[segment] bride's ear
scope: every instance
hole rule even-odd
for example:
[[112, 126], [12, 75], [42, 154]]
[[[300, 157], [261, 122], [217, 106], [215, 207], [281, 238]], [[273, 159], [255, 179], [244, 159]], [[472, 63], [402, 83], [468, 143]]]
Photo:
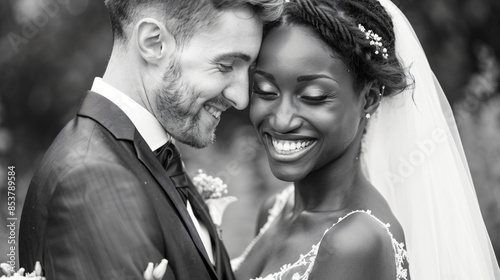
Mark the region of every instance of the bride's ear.
[[377, 109], [381, 102], [384, 88], [384, 86], [379, 84], [378, 82], [372, 81], [366, 85], [362, 91], [361, 96], [363, 104], [364, 114], [368, 114], [373, 115]]

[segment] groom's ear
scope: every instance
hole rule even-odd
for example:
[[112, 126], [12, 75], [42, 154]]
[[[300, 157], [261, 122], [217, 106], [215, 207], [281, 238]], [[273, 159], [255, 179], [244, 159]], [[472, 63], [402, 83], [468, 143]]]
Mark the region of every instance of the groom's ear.
[[136, 43], [139, 53], [144, 60], [153, 64], [158, 64], [174, 50], [175, 46], [175, 40], [173, 36], [163, 23], [153, 18], [146, 18], [140, 20], [135, 26], [137, 37]]
[[383, 86], [381, 86], [378, 82], [372, 81], [365, 85], [365, 86], [362, 91], [361, 96], [362, 100], [364, 103], [363, 110], [364, 108], [364, 113], [367, 114], [373, 115], [377, 109], [382, 99], [382, 95], [383, 95], [382, 91]]

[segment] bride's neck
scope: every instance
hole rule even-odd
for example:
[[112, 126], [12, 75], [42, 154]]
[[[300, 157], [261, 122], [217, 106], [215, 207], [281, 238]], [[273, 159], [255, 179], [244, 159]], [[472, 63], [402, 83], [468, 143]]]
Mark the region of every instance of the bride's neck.
[[363, 186], [366, 180], [362, 172], [359, 157], [359, 149], [355, 149], [348, 152], [341, 157], [317, 170], [313, 171], [304, 178], [295, 183], [295, 203], [294, 212], [297, 214], [304, 211], [313, 212], [324, 212], [341, 211], [349, 207], [349, 203], [353, 200], [353, 194], [356, 188]]

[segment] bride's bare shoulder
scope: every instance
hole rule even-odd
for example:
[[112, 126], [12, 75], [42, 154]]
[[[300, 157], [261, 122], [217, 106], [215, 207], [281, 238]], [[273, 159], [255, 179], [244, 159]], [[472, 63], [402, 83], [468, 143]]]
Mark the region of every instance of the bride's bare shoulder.
[[[367, 213], [359, 213], [349, 215], [340, 221], [326, 233], [319, 247], [315, 265], [311, 277], [313, 279], [324, 279], [321, 277], [329, 277], [332, 279], [339, 277], [342, 279], [390, 279], [387, 277], [394, 277], [395, 271], [394, 252], [392, 246], [392, 241], [382, 223], [378, 221], [372, 216]], [[356, 266], [354, 270], [352, 266]]]

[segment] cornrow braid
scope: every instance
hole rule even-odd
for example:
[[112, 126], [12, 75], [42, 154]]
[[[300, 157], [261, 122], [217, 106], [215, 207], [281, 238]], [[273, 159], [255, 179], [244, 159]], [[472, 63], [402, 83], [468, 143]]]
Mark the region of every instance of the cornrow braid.
[[[387, 39], [393, 40], [394, 36], [393, 29], [393, 24], [385, 10], [378, 1], [350, 1], [346, 4], [350, 5], [359, 12], [360, 16], [361, 15], [365, 14], [367, 19], [365, 23], [372, 21], [376, 24], [372, 24], [374, 29], [376, 29], [378, 34]], [[362, 24], [364, 22], [359, 22]]]
[[[392, 20], [378, 0], [292, 0], [285, 5], [285, 10], [279, 21], [266, 26], [266, 35], [274, 28], [284, 25], [297, 25], [309, 27], [318, 34], [321, 38], [332, 50], [335, 57], [341, 60], [354, 77], [354, 88], [358, 90], [362, 89], [366, 83], [375, 81], [385, 86], [385, 95], [395, 94], [405, 89], [407, 85], [405, 73], [395, 53], [395, 38]], [[371, 44], [365, 33], [357, 25], [362, 24], [367, 30], [371, 30], [382, 38], [383, 48], [387, 49], [387, 56], [383, 56], [381, 52], [376, 53], [377, 47]]]
[[358, 16], [355, 19], [357, 24], [361, 24], [367, 29], [372, 31], [383, 38], [383, 44], [390, 54], [395, 54], [395, 38], [392, 20], [379, 1], [361, 0], [356, 1], [345, 1], [346, 9], [349, 9], [349, 14]]
[[[326, 13], [323, 9], [319, 9], [318, 6], [313, 5], [311, 1], [297, 0], [297, 5], [301, 13], [308, 21], [315, 22], [319, 29], [326, 35], [331, 33], [329, 29], [333, 29], [333, 33], [338, 34], [347, 44], [354, 45], [354, 39], [351, 33], [339, 17], [334, 17], [331, 15]], [[329, 35], [324, 37], [330, 37]]]

